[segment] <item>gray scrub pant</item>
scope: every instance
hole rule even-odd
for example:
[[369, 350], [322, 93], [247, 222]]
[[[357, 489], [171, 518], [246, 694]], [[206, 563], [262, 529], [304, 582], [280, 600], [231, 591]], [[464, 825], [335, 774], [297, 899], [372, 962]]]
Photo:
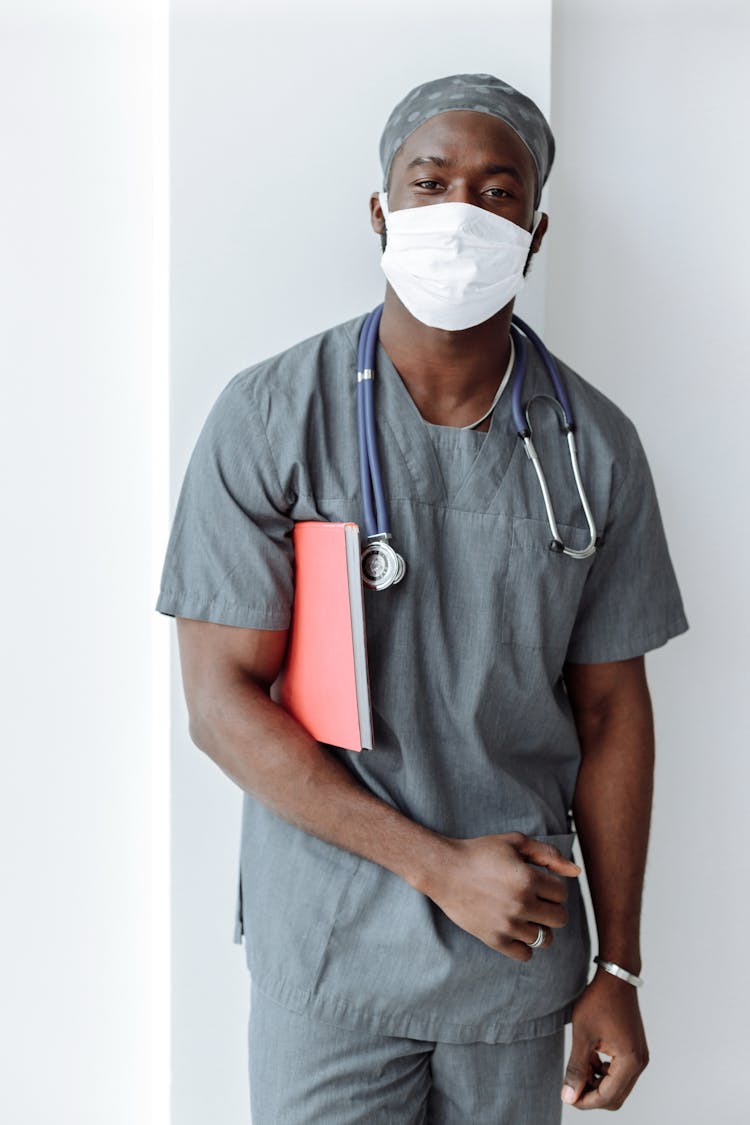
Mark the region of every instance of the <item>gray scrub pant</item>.
[[251, 1125], [560, 1125], [562, 1113], [560, 1094], [563, 1076], [564, 1028], [548, 1036], [505, 1044], [483, 1043], [453, 1044], [355, 1031], [326, 1024], [289, 1010], [260, 992], [252, 981], [248, 1029]]

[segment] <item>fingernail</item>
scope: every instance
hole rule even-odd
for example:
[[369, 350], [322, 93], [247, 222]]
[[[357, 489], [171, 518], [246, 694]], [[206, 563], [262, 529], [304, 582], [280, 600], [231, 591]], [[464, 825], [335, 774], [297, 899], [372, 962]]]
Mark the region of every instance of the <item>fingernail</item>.
[[569, 1085], [563, 1085], [561, 1096], [563, 1102], [570, 1104], [574, 1103], [576, 1099], [575, 1089]]

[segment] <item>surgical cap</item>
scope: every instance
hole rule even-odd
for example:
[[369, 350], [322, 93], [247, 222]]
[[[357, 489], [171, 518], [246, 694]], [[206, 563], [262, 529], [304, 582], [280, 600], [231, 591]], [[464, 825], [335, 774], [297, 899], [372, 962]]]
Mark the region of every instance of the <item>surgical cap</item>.
[[500, 119], [514, 130], [532, 154], [537, 174], [535, 208], [539, 203], [540, 197], [554, 158], [555, 142], [547, 121], [534, 102], [508, 84], [489, 74], [458, 74], [435, 80], [414, 88], [394, 109], [388, 119], [380, 141], [380, 158], [383, 171], [383, 190], [387, 188], [393, 158], [405, 140], [424, 122], [441, 113], [452, 110], [467, 110], [489, 114]]

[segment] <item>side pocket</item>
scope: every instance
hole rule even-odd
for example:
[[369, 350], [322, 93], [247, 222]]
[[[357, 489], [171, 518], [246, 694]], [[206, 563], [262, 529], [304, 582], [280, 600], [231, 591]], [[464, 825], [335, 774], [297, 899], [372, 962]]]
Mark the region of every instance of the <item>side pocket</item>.
[[[285, 1002], [298, 1005], [305, 1002], [317, 978], [341, 904], [359, 867], [360, 857], [342, 850], [283, 822], [277, 822], [279, 836], [266, 842], [262, 852], [246, 852], [242, 885], [245, 921], [245, 945], [248, 968], [259, 985], [285, 994]], [[252, 879], [247, 875], [252, 862]]]
[[352, 891], [356, 876], [362, 861], [360, 857], [356, 857], [356, 865], [338, 885], [336, 897], [331, 902], [331, 911], [329, 917], [325, 922], [316, 924], [316, 932], [318, 956], [315, 968], [310, 979], [310, 990], [312, 994], [316, 991], [322, 976], [331, 963], [331, 944], [334, 931], [341, 916], [346, 913], [346, 901]]

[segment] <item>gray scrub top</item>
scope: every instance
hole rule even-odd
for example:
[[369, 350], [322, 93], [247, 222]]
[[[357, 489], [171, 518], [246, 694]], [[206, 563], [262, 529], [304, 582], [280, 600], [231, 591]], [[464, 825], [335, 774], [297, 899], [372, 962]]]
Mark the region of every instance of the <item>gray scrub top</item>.
[[[687, 628], [647, 462], [633, 425], [612, 402], [563, 364], [559, 365], [577, 418], [581, 470], [604, 544], [592, 559], [581, 560], [553, 553], [539, 485], [512, 424], [509, 393], [502, 394], [486, 434], [426, 424], [387, 354], [378, 346], [375, 397], [379, 447], [395, 545], [407, 561], [405, 580], [385, 592], [364, 591], [375, 736], [375, 750], [354, 752], [328, 747], [366, 788], [411, 819], [447, 836], [466, 838], [517, 830], [555, 844], [569, 857], [575, 842], [570, 810], [581, 753], [562, 674], [565, 662], [612, 662], [646, 653]], [[573, 1001], [587, 984], [591, 946], [578, 880], [569, 879], [568, 924], [526, 964], [507, 958], [452, 922], [431, 900], [384, 867], [303, 832], [244, 792], [235, 934], [257, 987], [289, 1008], [345, 1027], [445, 1042], [503, 1042], [550, 1034], [569, 1020]], [[219, 395], [200, 433], [185, 476], [170, 536], [157, 609], [166, 614], [261, 630], [288, 628], [294, 587], [291, 533], [295, 520], [361, 521], [356, 425], [356, 347], [362, 316], [297, 345], [236, 375]], [[564, 539], [572, 546], [585, 546], [588, 535], [555, 414], [548, 404], [536, 403], [530, 413]], [[550, 390], [544, 370], [530, 347], [525, 397]]]

